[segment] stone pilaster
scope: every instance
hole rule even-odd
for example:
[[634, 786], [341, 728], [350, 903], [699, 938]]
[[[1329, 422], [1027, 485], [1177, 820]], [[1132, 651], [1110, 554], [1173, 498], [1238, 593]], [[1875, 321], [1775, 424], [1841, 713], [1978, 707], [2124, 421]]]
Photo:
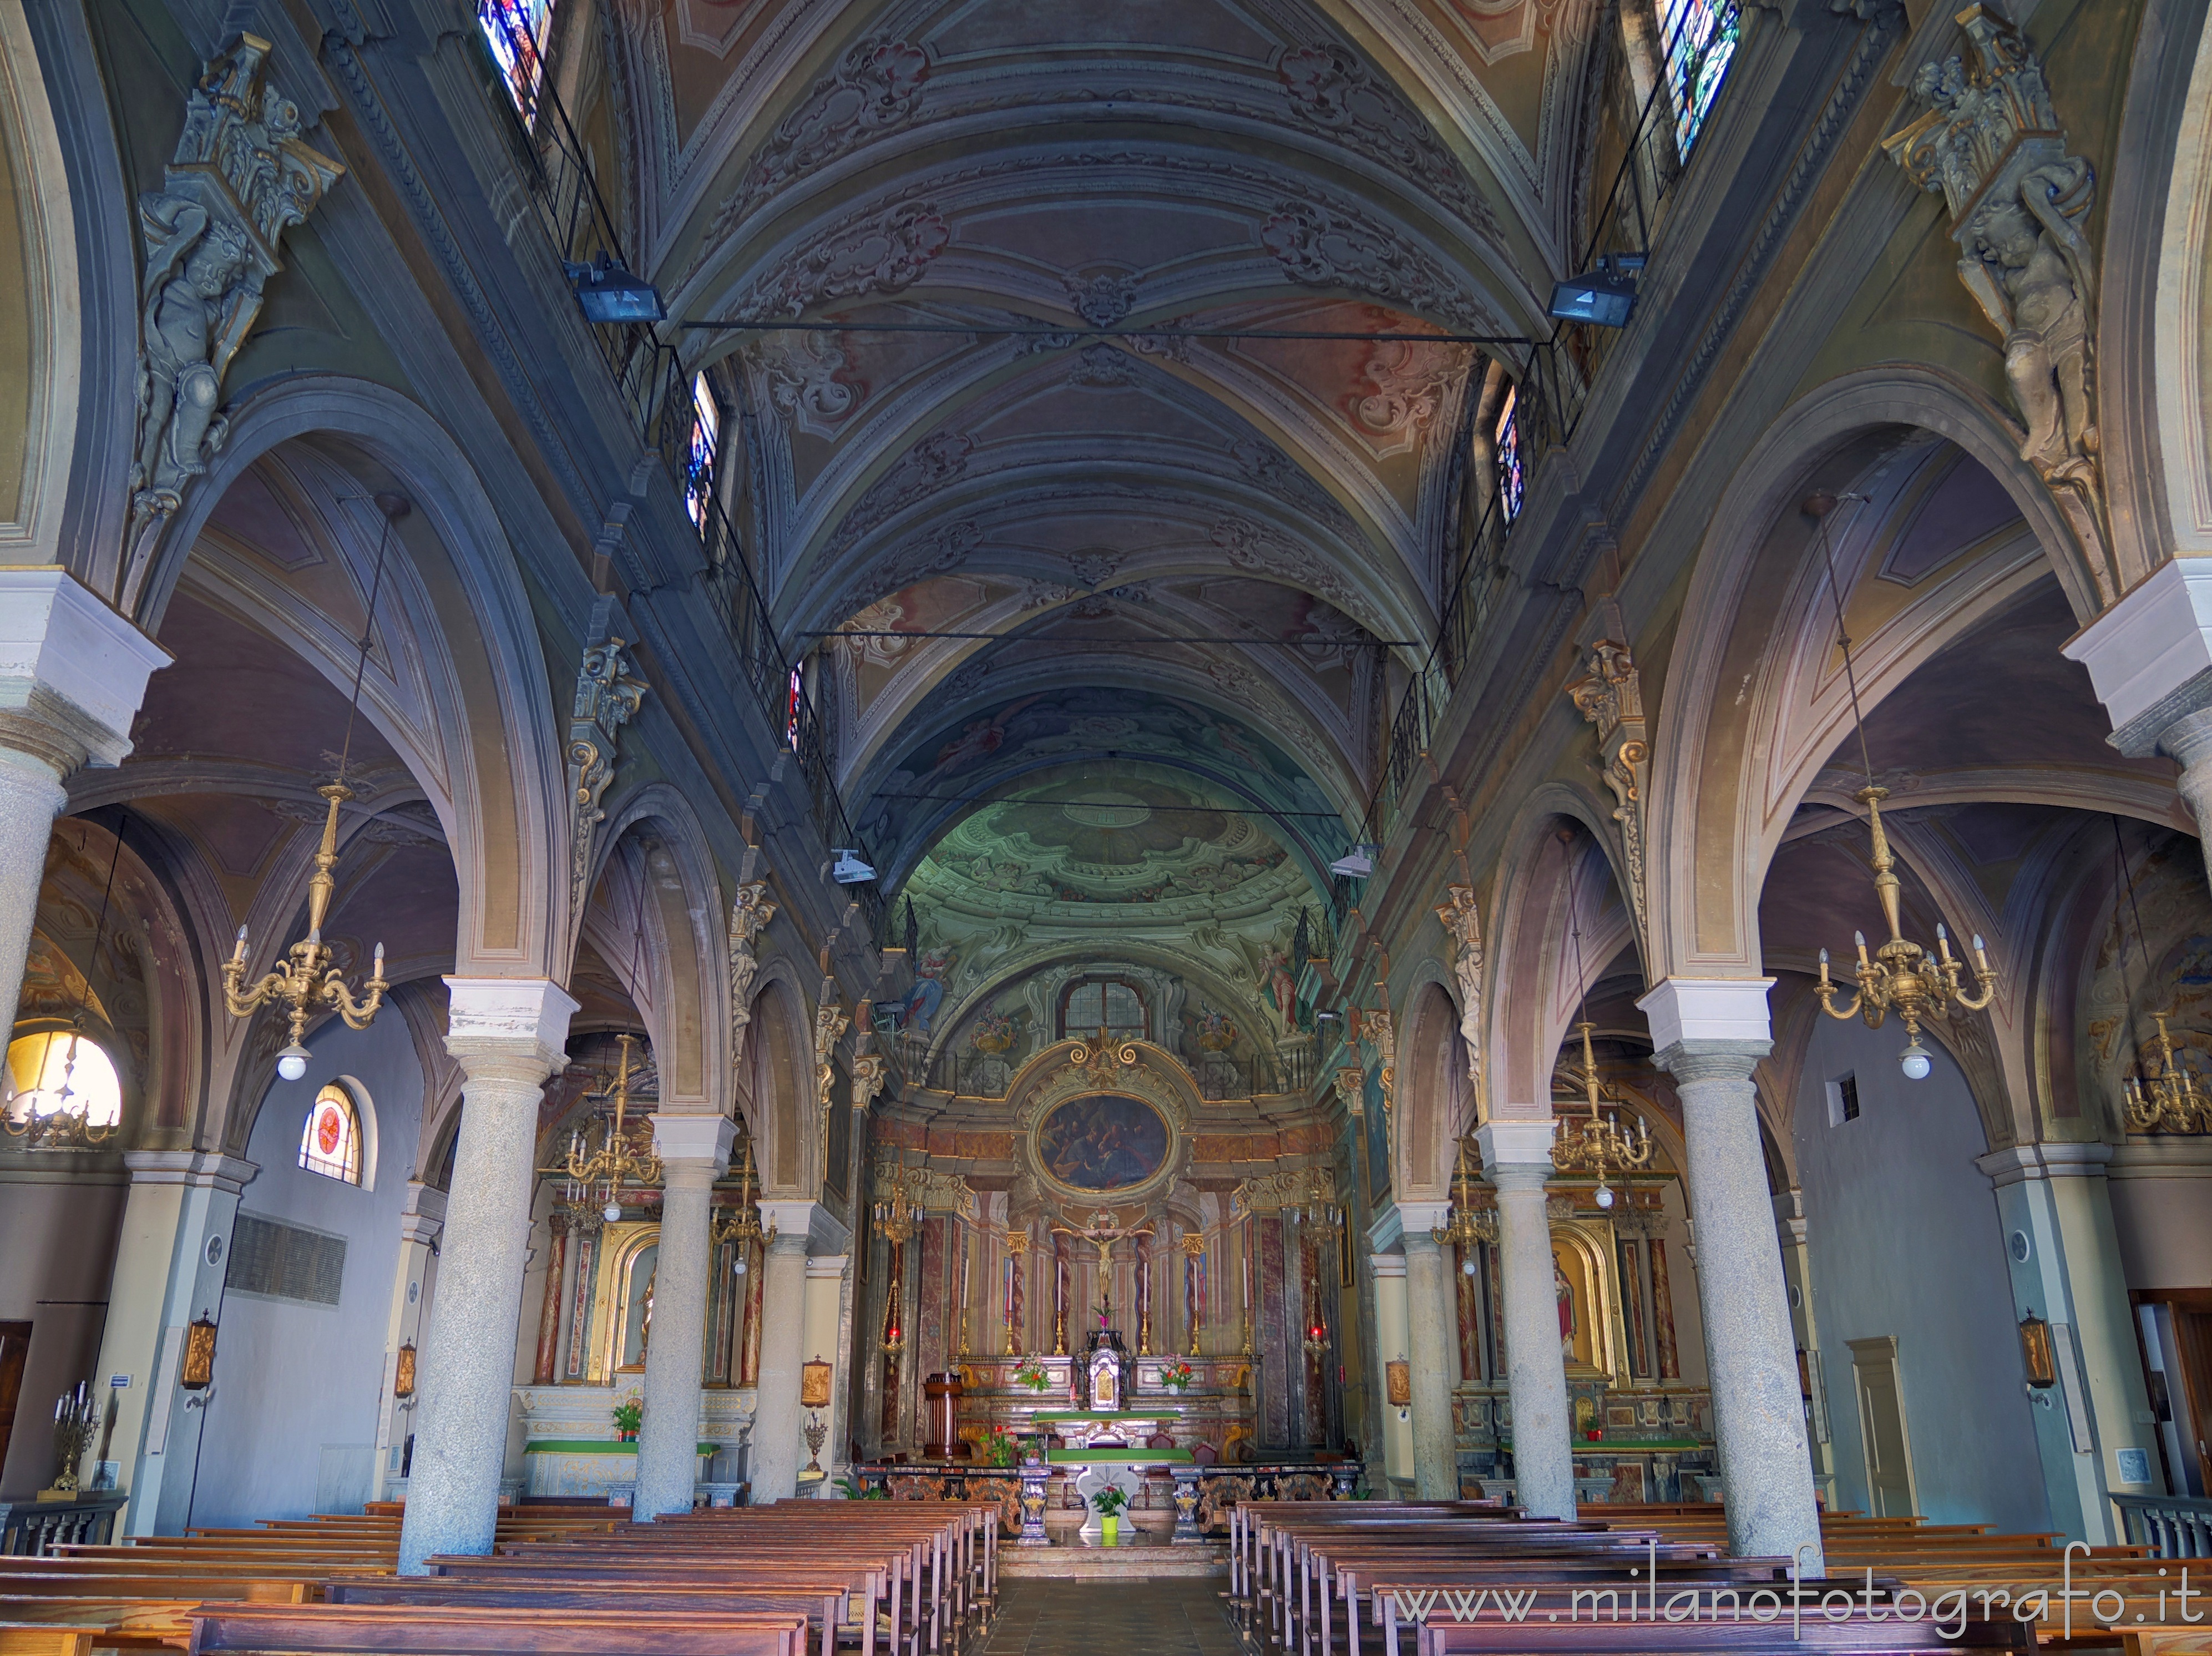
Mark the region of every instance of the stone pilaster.
[[437, 1291], [421, 1355], [422, 1399], [400, 1548], [401, 1571], [421, 1574], [424, 1558], [441, 1553], [488, 1553], [493, 1542], [506, 1449], [533, 1189], [538, 1110], [545, 1078], [566, 1065], [565, 1042], [576, 1003], [547, 979], [448, 978], [450, 1008], [447, 1048], [466, 1075], [453, 1184], [446, 1214]]
[[696, 1456], [701, 1419], [701, 1373], [708, 1287], [710, 1195], [714, 1180], [726, 1168], [735, 1129], [726, 1117], [662, 1113], [653, 1117], [656, 1152], [663, 1160], [664, 1189], [654, 1297], [653, 1339], [647, 1349], [634, 1507], [640, 1519], [691, 1510], [696, 1479]]
[[1753, 1069], [1771, 1049], [1766, 998], [1772, 979], [1693, 980], [1671, 978], [1638, 1002], [1650, 1024], [1657, 1062], [1673, 1073], [1683, 1102], [1687, 1161], [1684, 1177], [1697, 1247], [1697, 1274], [1731, 1549], [1737, 1556], [1798, 1556], [1807, 1576], [1826, 1574], [1783, 1264], [1759, 1127]]
[[[447, 1195], [418, 1180], [409, 1180], [399, 1221], [399, 1245], [388, 1310], [383, 1386], [380, 1405], [375, 1486], [381, 1499], [386, 1485], [399, 1476], [405, 1460], [404, 1447], [421, 1397], [420, 1362], [423, 1315], [423, 1284], [430, 1276], [430, 1262], [442, 1232]], [[417, 1357], [416, 1391], [411, 1398], [399, 1399], [393, 1390], [402, 1346], [414, 1345]]]
[[762, 1300], [757, 1397], [751, 1465], [751, 1501], [756, 1504], [793, 1497], [801, 1459], [799, 1387], [805, 1354], [806, 1276], [810, 1227], [817, 1204], [810, 1202], [763, 1202], [763, 1222], [774, 1222], [777, 1233], [767, 1246]]
[[2130, 758], [2165, 755], [2183, 767], [2176, 786], [2199, 828], [2200, 843], [2212, 845], [2212, 557], [2191, 557], [2167, 562], [2063, 648], [2064, 655], [2085, 667], [2114, 727], [2109, 744]]
[[1517, 1503], [1535, 1516], [1568, 1519], [1576, 1513], [1571, 1408], [1560, 1336], [1545, 1185], [1550, 1175], [1553, 1123], [1545, 1121], [1492, 1121], [1477, 1133], [1485, 1175], [1496, 1191], [1498, 1227], [1500, 1317], [1504, 1336]]
[[1446, 1319], [1449, 1264], [1430, 1227], [1442, 1220], [1444, 1203], [1400, 1203], [1406, 1274], [1407, 1338], [1413, 1416], [1413, 1473], [1419, 1500], [1456, 1500], [1459, 1493], [1450, 1366], [1454, 1330]]
[[168, 664], [171, 656], [66, 573], [56, 568], [0, 568], [0, 1001], [12, 1026], [53, 821], [65, 805], [64, 782], [81, 767], [116, 765], [131, 749], [128, 734], [151, 673]]

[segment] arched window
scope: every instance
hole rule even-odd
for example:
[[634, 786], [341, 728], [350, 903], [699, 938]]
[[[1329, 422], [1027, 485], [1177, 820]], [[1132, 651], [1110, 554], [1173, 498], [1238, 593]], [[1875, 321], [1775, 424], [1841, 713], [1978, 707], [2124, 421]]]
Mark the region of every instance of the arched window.
[[307, 1171], [356, 1185], [361, 1183], [362, 1135], [358, 1109], [346, 1088], [333, 1083], [320, 1089], [302, 1129], [298, 1165]]
[[543, 75], [542, 44], [547, 40], [554, 0], [477, 0], [478, 23], [498, 70], [526, 125], [535, 127], [538, 92]]
[[63, 1111], [82, 1112], [88, 1128], [112, 1127], [120, 1122], [121, 1083], [112, 1062], [101, 1046], [72, 1030], [53, 1030], [17, 1037], [9, 1045], [0, 1110], [17, 1123]]
[[1524, 484], [1523, 466], [1517, 427], [1517, 387], [1508, 385], [1494, 428], [1492, 450], [1496, 465], [1498, 500], [1503, 520], [1509, 523], [1516, 518], [1522, 504]]
[[1139, 989], [1121, 979], [1085, 979], [1070, 985], [1062, 996], [1058, 1034], [1060, 1038], [1079, 1038], [1104, 1029], [1109, 1037], [1148, 1038], [1150, 1032], [1146, 1007]]
[[696, 374], [693, 387], [694, 419], [686, 463], [686, 506], [694, 524], [703, 527], [713, 496], [719, 453], [719, 437], [721, 416], [719, 401], [705, 372]]

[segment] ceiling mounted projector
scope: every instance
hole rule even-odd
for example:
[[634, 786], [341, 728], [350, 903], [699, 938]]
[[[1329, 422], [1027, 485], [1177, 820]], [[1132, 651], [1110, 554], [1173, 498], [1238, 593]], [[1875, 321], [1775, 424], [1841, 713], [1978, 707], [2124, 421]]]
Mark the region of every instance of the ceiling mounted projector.
[[1598, 270], [1555, 285], [1547, 313], [1553, 318], [1616, 328], [1626, 326], [1632, 314], [1637, 294], [1635, 273], [1644, 268], [1646, 258], [1640, 254], [1608, 254], [1600, 260]]
[[836, 860], [832, 869], [833, 879], [839, 884], [854, 884], [875, 880], [877, 873], [873, 867], [860, 860], [852, 848], [833, 848], [833, 854]]
[[1374, 858], [1379, 852], [1379, 846], [1362, 843], [1355, 846], [1346, 854], [1332, 863], [1329, 870], [1334, 876], [1352, 878], [1366, 878], [1373, 874]]

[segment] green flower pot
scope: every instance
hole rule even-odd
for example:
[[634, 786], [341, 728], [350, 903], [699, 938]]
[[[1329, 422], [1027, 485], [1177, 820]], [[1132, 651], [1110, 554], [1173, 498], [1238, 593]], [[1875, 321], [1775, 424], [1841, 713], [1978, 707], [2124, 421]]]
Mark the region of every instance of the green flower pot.
[[1109, 1546], [1117, 1544], [1118, 1537], [1119, 1515], [1103, 1515], [1101, 1521], [1103, 1543]]

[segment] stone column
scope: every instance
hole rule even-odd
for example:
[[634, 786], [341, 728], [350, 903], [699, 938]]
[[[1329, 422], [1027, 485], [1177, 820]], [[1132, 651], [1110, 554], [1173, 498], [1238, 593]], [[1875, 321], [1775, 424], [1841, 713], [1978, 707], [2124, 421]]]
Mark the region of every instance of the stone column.
[[1408, 1352], [1413, 1418], [1413, 1466], [1417, 1498], [1426, 1501], [1456, 1500], [1459, 1494], [1455, 1434], [1452, 1413], [1451, 1354], [1453, 1330], [1445, 1319], [1449, 1266], [1430, 1230], [1442, 1220], [1444, 1203], [1402, 1202], [1399, 1206], [1405, 1260]]
[[807, 1256], [811, 1221], [817, 1204], [810, 1202], [764, 1202], [760, 1204], [764, 1223], [774, 1222], [777, 1233], [767, 1245], [762, 1295], [757, 1392], [751, 1462], [751, 1501], [755, 1505], [793, 1497], [801, 1460], [799, 1389], [804, 1354]]
[[1684, 1179], [1697, 1250], [1697, 1275], [1731, 1551], [1738, 1556], [1799, 1556], [1807, 1577], [1826, 1574], [1781, 1254], [1757, 1116], [1753, 1068], [1771, 1050], [1766, 996], [1773, 979], [1707, 980], [1669, 978], [1640, 1000], [1652, 1031], [1656, 1062], [1674, 1074], [1683, 1103], [1687, 1160]]
[[2177, 787], [2199, 827], [2200, 843], [2212, 849], [2212, 557], [2184, 557], [2167, 562], [2063, 648], [2063, 654], [2085, 667], [2114, 727], [2108, 743], [2130, 758], [2165, 755], [2183, 766]]
[[726, 1169], [735, 1132], [732, 1121], [720, 1115], [658, 1113], [653, 1117], [656, 1152], [663, 1159], [664, 1190], [654, 1298], [653, 1336], [647, 1353], [635, 1499], [635, 1517], [643, 1519], [691, 1510], [696, 1478], [696, 1446], [701, 1423], [702, 1361], [708, 1287], [710, 1196], [713, 1182]]
[[565, 1065], [566, 1030], [577, 1004], [548, 979], [447, 978], [451, 1002], [446, 1046], [465, 1071], [464, 1100], [428, 1334], [421, 1351], [422, 1397], [400, 1549], [401, 1572], [422, 1574], [424, 1558], [441, 1553], [489, 1553], [494, 1538], [508, 1429], [533, 1192], [537, 1114], [545, 1078]]
[[69, 575], [55, 568], [0, 568], [0, 1000], [12, 1027], [53, 821], [65, 806], [64, 782], [82, 766], [114, 766], [131, 750], [128, 734], [151, 673], [170, 663], [169, 654]]
[[1498, 1223], [1500, 1321], [1504, 1331], [1517, 1503], [1535, 1516], [1570, 1520], [1576, 1512], [1571, 1405], [1564, 1366], [1546, 1189], [1550, 1172], [1553, 1123], [1546, 1121], [1492, 1121], [1477, 1133], [1485, 1176], [1495, 1189]]

